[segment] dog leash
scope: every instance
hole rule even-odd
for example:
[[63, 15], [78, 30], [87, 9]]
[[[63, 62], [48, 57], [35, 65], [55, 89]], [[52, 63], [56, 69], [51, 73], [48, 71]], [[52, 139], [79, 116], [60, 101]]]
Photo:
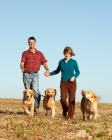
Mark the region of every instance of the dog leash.
[[[46, 97], [44, 95], [40, 94], [32, 88], [32, 90], [38, 94], [39, 95], [43, 97]], [[26, 77], [25, 73], [23, 73], [24, 76], [26, 80], [29, 87], [30, 87], [30, 85]]]

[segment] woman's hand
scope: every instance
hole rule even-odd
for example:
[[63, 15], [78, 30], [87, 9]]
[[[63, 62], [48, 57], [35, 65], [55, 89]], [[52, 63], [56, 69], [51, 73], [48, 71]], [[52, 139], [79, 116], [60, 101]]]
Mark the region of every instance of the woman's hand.
[[75, 81], [75, 77], [73, 77], [75, 76], [71, 77], [70, 82], [74, 82]]

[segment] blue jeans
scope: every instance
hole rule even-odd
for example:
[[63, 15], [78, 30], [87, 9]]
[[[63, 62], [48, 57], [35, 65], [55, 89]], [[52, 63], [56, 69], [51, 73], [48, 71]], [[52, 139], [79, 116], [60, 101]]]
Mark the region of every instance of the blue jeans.
[[34, 99], [35, 97], [35, 102], [34, 107], [37, 108], [40, 104], [41, 96], [38, 94], [40, 94], [39, 89], [39, 73], [30, 74], [26, 73], [24, 74], [23, 75], [23, 81], [25, 89], [27, 89], [28, 88], [33, 90], [35, 94]]

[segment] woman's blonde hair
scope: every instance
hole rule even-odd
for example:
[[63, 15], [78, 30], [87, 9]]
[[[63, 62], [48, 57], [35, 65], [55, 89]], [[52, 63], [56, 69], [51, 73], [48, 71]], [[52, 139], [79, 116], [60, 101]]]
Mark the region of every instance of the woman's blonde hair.
[[75, 56], [75, 54], [72, 49], [71, 47], [67, 46], [66, 46], [63, 52], [63, 54], [68, 53], [72, 55], [70, 56]]

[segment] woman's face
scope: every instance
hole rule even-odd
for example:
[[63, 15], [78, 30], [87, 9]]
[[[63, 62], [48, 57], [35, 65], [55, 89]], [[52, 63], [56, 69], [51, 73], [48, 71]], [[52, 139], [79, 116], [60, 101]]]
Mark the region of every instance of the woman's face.
[[71, 56], [71, 54], [69, 53], [65, 53], [64, 56], [65, 56], [65, 60], [69, 60]]

